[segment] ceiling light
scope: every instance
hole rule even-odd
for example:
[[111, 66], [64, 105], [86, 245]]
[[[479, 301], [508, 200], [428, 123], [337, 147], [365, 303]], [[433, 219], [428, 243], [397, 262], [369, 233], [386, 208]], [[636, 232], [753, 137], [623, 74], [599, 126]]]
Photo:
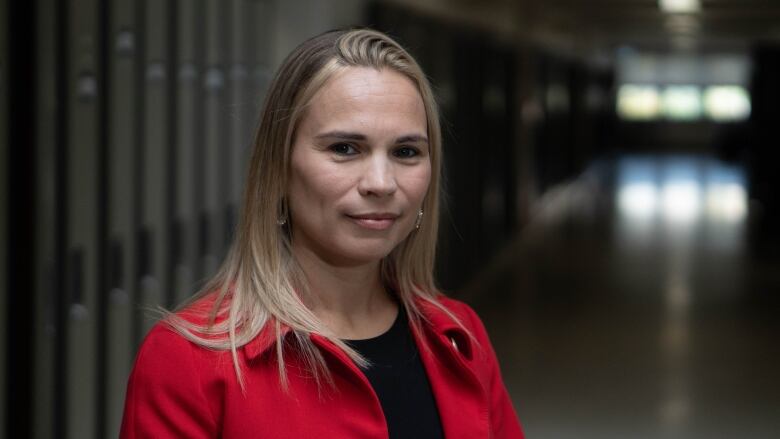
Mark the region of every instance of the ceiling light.
[[659, 6], [662, 11], [666, 13], [693, 13], [701, 11], [701, 5], [700, 0], [659, 0]]

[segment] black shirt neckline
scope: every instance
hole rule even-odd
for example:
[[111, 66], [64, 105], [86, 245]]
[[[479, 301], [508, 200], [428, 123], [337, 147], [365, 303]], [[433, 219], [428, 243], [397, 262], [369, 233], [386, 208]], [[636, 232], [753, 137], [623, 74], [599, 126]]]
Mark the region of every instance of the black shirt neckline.
[[434, 396], [408, 321], [408, 317], [403, 306], [399, 304], [397, 316], [391, 327], [382, 334], [372, 338], [355, 340], [342, 340], [362, 355], [371, 364], [361, 369], [377, 395], [387, 422], [389, 439], [443, 439], [443, 431]]
[[376, 336], [363, 339], [340, 339], [344, 342], [356, 348], [365, 345], [383, 341], [396, 335], [400, 331], [402, 331], [406, 322], [406, 317], [404, 307], [398, 304], [398, 311], [391, 327], [384, 332]]

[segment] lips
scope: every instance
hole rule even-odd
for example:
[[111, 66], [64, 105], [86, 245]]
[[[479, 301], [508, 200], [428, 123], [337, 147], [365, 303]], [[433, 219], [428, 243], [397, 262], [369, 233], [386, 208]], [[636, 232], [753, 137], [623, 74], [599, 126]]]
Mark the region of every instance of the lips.
[[359, 214], [351, 215], [349, 214], [346, 216], [356, 224], [364, 228], [372, 230], [385, 230], [391, 227], [395, 222], [399, 216], [399, 215], [391, 213], [367, 213], [363, 214]]

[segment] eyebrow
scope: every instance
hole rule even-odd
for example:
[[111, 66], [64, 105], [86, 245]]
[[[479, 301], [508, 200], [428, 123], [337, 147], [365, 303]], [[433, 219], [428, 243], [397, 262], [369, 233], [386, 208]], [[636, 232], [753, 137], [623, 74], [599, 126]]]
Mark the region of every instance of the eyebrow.
[[[344, 131], [331, 131], [329, 132], [323, 133], [316, 136], [317, 139], [334, 138], [339, 139], [359, 141], [364, 141], [368, 138], [364, 134]], [[394, 143], [415, 143], [417, 142], [428, 143], [427, 137], [419, 134], [408, 134], [397, 138]]]
[[427, 144], [429, 140], [425, 136], [417, 134], [408, 135], [402, 136], [396, 139], [396, 143], [416, 143], [418, 142]]
[[320, 134], [315, 137], [319, 139], [328, 138], [334, 138], [350, 140], [362, 141], [366, 140], [366, 136], [362, 134], [342, 131], [333, 131]]

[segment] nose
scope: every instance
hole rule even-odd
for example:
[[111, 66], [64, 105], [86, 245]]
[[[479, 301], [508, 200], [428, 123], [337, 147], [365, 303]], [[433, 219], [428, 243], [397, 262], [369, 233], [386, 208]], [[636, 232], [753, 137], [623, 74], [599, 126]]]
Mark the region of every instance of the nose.
[[376, 156], [367, 162], [362, 176], [358, 185], [358, 190], [360, 194], [364, 196], [385, 197], [393, 194], [397, 189], [397, 185], [394, 166], [388, 159], [384, 157]]

